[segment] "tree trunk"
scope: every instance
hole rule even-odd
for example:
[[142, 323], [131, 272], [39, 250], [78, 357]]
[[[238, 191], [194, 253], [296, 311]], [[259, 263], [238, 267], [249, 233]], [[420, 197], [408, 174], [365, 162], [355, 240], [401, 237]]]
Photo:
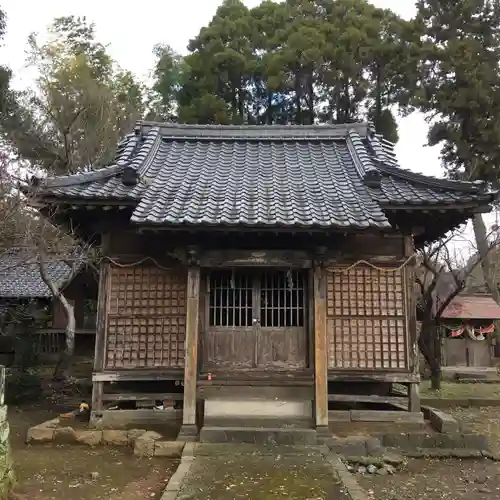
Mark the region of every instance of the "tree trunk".
[[496, 282], [496, 278], [493, 266], [492, 265], [489, 245], [487, 239], [487, 232], [484, 220], [481, 214], [475, 214], [472, 221], [476, 243], [480, 260], [481, 258], [481, 266], [489, 293], [490, 293], [497, 302], [500, 302], [500, 294]]
[[[496, 302], [500, 304], [500, 293], [497, 284], [497, 276], [495, 276], [495, 269], [492, 264], [488, 241], [487, 240], [487, 232], [484, 220], [481, 214], [475, 214], [472, 220], [472, 222], [477, 248], [486, 285], [489, 292]], [[497, 336], [497, 341], [494, 346], [494, 357], [500, 357], [500, 344]], [[500, 330], [500, 321], [494, 321], [496, 336]]]
[[431, 390], [441, 390], [441, 374], [442, 376], [441, 367], [441, 337], [439, 327], [435, 326], [433, 328], [432, 341], [433, 339], [433, 363], [430, 367], [431, 371]]
[[74, 354], [75, 340], [75, 334], [76, 324], [74, 306], [65, 298], [63, 294], [59, 294], [59, 298], [64, 308], [67, 321], [65, 332], [65, 345], [63, 350], [62, 350], [55, 368], [53, 376], [54, 380], [63, 380], [67, 379], [71, 376], [72, 368], [72, 363]]
[[421, 331], [418, 342], [420, 350], [426, 361], [430, 369], [431, 375], [431, 388], [435, 390], [439, 390], [441, 386], [441, 341], [438, 328], [433, 323], [431, 319], [422, 322]]

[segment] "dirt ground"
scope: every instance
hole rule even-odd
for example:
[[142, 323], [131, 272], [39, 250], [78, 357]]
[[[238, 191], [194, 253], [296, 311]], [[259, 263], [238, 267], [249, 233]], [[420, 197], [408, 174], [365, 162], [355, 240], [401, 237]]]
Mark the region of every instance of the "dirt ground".
[[378, 500], [420, 500], [424, 498], [428, 500], [497, 500], [500, 496], [500, 464], [494, 462], [481, 460], [477, 461], [410, 460], [405, 470], [392, 476], [357, 475], [358, 482], [369, 494], [370, 498]]
[[172, 460], [140, 458], [134, 457], [130, 450], [99, 447], [94, 449], [83, 446], [42, 445], [28, 446], [25, 443], [26, 432], [29, 427], [54, 417], [69, 408], [50, 406], [45, 402], [37, 406], [9, 407], [9, 420], [11, 428], [11, 440], [17, 483], [13, 499], [22, 500], [139, 500], [160, 498], [169, 479], [177, 467], [177, 462]]
[[[393, 476], [356, 475], [360, 484], [369, 493], [371, 498], [378, 500], [415, 500], [423, 498], [427, 500], [498, 500], [500, 496], [500, 463], [487, 460], [415, 460], [409, 460], [405, 469]], [[500, 453], [500, 412], [498, 408], [464, 409], [458, 408], [447, 411], [474, 431], [489, 436], [492, 449]]]

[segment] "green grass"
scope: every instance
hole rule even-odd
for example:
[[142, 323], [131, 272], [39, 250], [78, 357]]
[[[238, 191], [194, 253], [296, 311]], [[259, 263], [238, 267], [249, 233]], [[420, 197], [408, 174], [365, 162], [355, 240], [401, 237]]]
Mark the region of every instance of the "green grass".
[[468, 384], [459, 384], [451, 382], [442, 382], [440, 391], [431, 390], [430, 385], [430, 381], [422, 381], [420, 385], [420, 393], [422, 397], [450, 399], [491, 398], [493, 399], [500, 398], [500, 384], [484, 384], [480, 383]]

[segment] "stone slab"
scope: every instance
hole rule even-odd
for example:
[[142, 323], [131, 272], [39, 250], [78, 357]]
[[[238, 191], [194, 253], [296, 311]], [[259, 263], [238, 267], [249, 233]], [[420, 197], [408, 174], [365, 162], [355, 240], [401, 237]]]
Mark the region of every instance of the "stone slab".
[[29, 429], [27, 435], [27, 443], [43, 443], [52, 442], [54, 437], [54, 429], [36, 426]]
[[156, 441], [154, 447], [154, 456], [164, 457], [177, 458], [181, 457], [184, 446], [184, 443], [177, 441]]
[[450, 415], [444, 412], [432, 407], [424, 406], [422, 410], [426, 419], [429, 420], [434, 429], [441, 433], [446, 433], [457, 432], [459, 428], [458, 422]]
[[312, 418], [312, 401], [291, 401], [276, 399], [258, 399], [250, 400], [246, 399], [236, 400], [228, 400], [224, 398], [210, 398], [205, 400], [204, 405], [204, 418], [212, 418], [243, 417], [247, 416], [251, 418]]
[[[176, 481], [169, 485], [161, 500], [205, 500], [209, 498], [220, 500], [233, 500], [237, 498], [288, 498], [292, 499], [321, 498], [331, 498], [337, 500], [351, 500], [348, 493], [337, 472], [326, 459], [321, 447], [316, 446], [304, 447], [291, 447], [285, 446], [263, 447], [255, 445], [217, 445], [201, 444], [196, 447], [195, 459], [188, 463], [183, 460], [180, 467], [182, 473], [186, 473], [182, 481]], [[227, 449], [228, 453], [220, 453], [221, 446]]]
[[129, 445], [128, 432], [127, 430], [102, 430], [102, 436], [103, 442], [108, 445], [117, 446], [125, 446]]
[[102, 431], [94, 430], [76, 430], [76, 442], [90, 446], [96, 446], [102, 443], [103, 434]]
[[204, 426], [200, 432], [200, 442], [209, 443], [248, 443], [278, 445], [298, 445], [296, 444], [311, 445], [316, 444], [316, 433], [314, 429], [259, 428], [245, 427], [210, 427]]

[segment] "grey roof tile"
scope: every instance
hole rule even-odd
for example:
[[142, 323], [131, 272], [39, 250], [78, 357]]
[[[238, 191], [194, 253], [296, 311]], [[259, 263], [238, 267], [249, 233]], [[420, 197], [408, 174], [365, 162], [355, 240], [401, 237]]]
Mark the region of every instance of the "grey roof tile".
[[[0, 298], [47, 298], [52, 296], [51, 292], [43, 280], [40, 273], [38, 264], [31, 255], [20, 249], [14, 249], [0, 254]], [[65, 283], [71, 277], [71, 268], [64, 261], [48, 261], [46, 265], [48, 274], [50, 278], [55, 284], [59, 286]]]
[[[391, 228], [385, 212], [388, 207], [461, 203], [489, 203], [496, 195], [486, 192], [483, 185], [451, 181], [423, 176], [398, 167], [392, 144], [372, 132], [367, 124], [320, 126], [202, 126], [144, 123], [120, 143], [114, 163], [107, 168], [84, 174], [44, 180], [39, 188], [41, 194], [68, 198], [114, 200], [133, 203], [135, 207], [131, 220], [138, 224], [283, 226], [320, 227]], [[126, 167], [136, 170], [141, 181], [134, 187], [124, 186], [121, 175]], [[377, 186], [365, 179], [370, 175], [381, 180]]]

